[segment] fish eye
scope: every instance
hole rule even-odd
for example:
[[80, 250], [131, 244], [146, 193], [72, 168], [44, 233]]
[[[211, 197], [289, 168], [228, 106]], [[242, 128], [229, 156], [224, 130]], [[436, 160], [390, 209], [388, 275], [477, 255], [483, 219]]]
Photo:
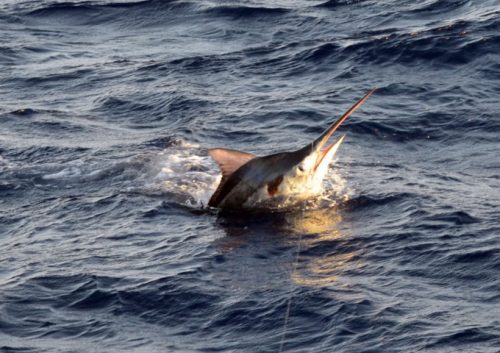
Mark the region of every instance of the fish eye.
[[304, 172], [305, 171], [303, 166], [301, 165], [299, 165], [298, 168], [300, 172]]

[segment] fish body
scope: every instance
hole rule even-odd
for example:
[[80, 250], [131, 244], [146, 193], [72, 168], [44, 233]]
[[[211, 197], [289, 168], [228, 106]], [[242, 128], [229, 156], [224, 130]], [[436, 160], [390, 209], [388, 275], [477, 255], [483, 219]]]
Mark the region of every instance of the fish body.
[[222, 148], [209, 149], [208, 153], [218, 164], [221, 170], [222, 178], [218, 187], [209, 201], [209, 206], [224, 209], [232, 209], [251, 208], [265, 201], [287, 197], [292, 197], [298, 199], [306, 199], [318, 194], [322, 191], [323, 180], [333, 157], [345, 136], [341, 137], [333, 144], [323, 149], [328, 139], [337, 129], [374, 91], [373, 89], [355, 104], [338, 120], [327, 129], [318, 139], [298, 150], [290, 152], [285, 152], [259, 157], [252, 154], [234, 150]]

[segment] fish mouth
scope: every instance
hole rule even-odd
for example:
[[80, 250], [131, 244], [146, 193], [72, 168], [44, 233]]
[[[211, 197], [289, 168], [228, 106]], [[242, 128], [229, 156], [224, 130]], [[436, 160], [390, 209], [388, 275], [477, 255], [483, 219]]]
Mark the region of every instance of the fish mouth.
[[328, 164], [335, 154], [338, 148], [343, 141], [346, 135], [344, 135], [340, 138], [334, 143], [330, 145], [318, 153], [314, 170], [316, 172], [320, 166], [324, 164], [324, 163]]
[[326, 155], [336, 146], [335, 150], [339, 146], [343, 139], [343, 137], [335, 143], [329, 146], [322, 151], [323, 147], [331, 136], [345, 120], [357, 110], [371, 95], [375, 92], [376, 88], [372, 88], [364, 97], [359, 100], [348, 110], [343, 114], [341, 118], [331, 125], [319, 138], [315, 140], [312, 144], [313, 149], [319, 154], [320, 158], [316, 165], [317, 166], [320, 164], [324, 157]]

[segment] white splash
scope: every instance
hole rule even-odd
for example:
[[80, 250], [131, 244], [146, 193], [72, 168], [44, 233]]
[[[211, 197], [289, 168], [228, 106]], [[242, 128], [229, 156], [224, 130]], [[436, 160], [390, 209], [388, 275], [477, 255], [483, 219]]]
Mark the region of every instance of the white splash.
[[216, 165], [200, 146], [182, 141], [178, 141], [176, 145], [170, 147], [153, 156], [149, 162], [148, 169], [149, 176], [146, 181], [145, 191], [150, 194], [170, 196], [174, 197], [175, 201], [179, 202], [191, 207], [203, 207], [208, 204], [208, 200], [214, 191], [220, 180]]

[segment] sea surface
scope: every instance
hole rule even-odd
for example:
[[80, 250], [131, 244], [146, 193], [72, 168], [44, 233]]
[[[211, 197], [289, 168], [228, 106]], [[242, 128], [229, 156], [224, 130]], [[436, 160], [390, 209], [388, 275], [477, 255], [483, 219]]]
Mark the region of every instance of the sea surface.
[[[0, 8], [0, 352], [38, 353], [49, 352], [337, 352], [461, 352], [500, 353], [500, 2], [496, 0], [377, 0], [109, 1], [2, 0]], [[325, 192], [308, 207], [260, 212], [223, 214], [205, 205], [221, 177], [206, 148], [225, 147], [263, 155], [304, 147], [374, 86], [379, 89], [336, 133], [347, 135], [325, 180]]]

